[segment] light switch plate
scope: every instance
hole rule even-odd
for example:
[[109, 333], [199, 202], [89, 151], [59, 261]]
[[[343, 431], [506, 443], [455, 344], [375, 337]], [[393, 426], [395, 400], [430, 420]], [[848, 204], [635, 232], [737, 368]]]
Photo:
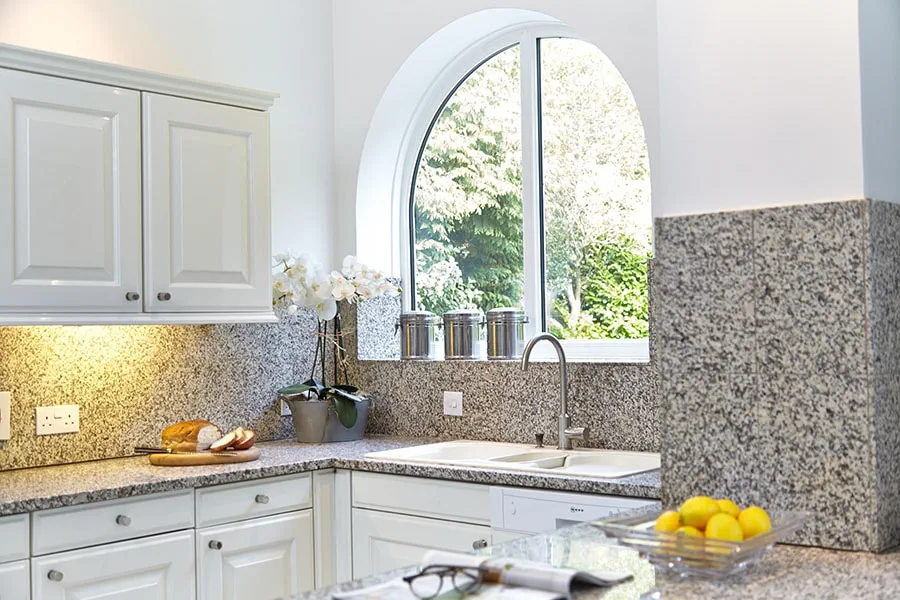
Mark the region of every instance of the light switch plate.
[[0, 392], [0, 440], [10, 440], [11, 398], [11, 392]]
[[278, 400], [280, 408], [280, 414], [282, 417], [287, 416], [291, 416], [291, 411], [289, 405], [283, 400], [279, 398]]
[[463, 412], [463, 396], [462, 392], [450, 391], [445, 391], [443, 399], [444, 415], [453, 416], [462, 416]]
[[48, 435], [70, 433], [78, 433], [80, 424], [79, 417], [79, 407], [76, 405], [56, 405], [56, 406], [36, 407], [36, 435]]

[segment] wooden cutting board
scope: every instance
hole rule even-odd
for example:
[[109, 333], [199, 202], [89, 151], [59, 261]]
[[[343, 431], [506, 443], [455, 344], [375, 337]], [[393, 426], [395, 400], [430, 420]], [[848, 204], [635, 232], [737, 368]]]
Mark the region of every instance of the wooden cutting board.
[[149, 454], [150, 464], [157, 466], [190, 466], [224, 464], [246, 462], [257, 460], [261, 454], [260, 448], [252, 447], [245, 450], [227, 450], [219, 453], [205, 452], [179, 453], [169, 453]]

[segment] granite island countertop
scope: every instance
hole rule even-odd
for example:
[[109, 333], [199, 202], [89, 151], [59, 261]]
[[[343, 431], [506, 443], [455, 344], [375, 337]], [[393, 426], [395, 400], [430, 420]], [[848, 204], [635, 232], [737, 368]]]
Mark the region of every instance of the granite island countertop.
[[[722, 581], [683, 578], [658, 571], [634, 550], [618, 545], [589, 524], [580, 524], [550, 533], [531, 536], [486, 549], [481, 554], [500, 557], [525, 559], [552, 565], [587, 570], [607, 570], [627, 572], [633, 575], [633, 580], [606, 590], [597, 590], [577, 595], [577, 600], [636, 600], [757, 599], [764, 600], [883, 599], [900, 597], [900, 551], [878, 554], [842, 551], [796, 546], [778, 545], [744, 573]], [[291, 600], [323, 600], [331, 598], [334, 591], [347, 591], [385, 582], [417, 569], [407, 568], [295, 596]]]
[[333, 468], [337, 468], [476, 483], [658, 499], [660, 484], [659, 470], [618, 479], [603, 479], [500, 470], [364, 459], [366, 453], [432, 443], [439, 440], [374, 436], [359, 441], [333, 444], [302, 444], [291, 441], [258, 443], [263, 455], [257, 461], [225, 465], [181, 467], [158, 467], [150, 465], [146, 456], [139, 456], [0, 472], [0, 516], [147, 494], [214, 485]]

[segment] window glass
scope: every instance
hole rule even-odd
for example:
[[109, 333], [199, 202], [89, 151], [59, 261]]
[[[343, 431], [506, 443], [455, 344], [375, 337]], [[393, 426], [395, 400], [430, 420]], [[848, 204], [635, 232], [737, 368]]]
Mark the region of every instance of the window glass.
[[521, 166], [521, 107], [519, 73], [519, 47], [514, 46], [494, 56], [469, 75], [448, 100], [434, 124], [425, 143], [416, 176], [413, 200], [415, 271], [415, 298], [417, 307], [440, 314], [456, 308], [480, 308], [484, 310], [500, 306], [522, 306], [524, 290], [523, 263], [523, 220]]
[[647, 148], [639, 111], [625, 80], [603, 53], [593, 45], [576, 39], [547, 38], [539, 40], [545, 270], [547, 330], [563, 339], [620, 339], [647, 338], [648, 329], [647, 263], [651, 250], [650, 181]]

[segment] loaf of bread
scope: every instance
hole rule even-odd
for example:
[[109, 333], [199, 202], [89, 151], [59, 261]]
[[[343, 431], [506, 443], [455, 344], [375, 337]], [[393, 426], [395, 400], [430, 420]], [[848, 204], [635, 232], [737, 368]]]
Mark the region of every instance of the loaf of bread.
[[177, 452], [194, 452], [208, 449], [212, 443], [222, 437], [222, 431], [214, 424], [205, 420], [190, 420], [174, 424], [164, 429], [161, 436], [162, 440], [162, 447]]

